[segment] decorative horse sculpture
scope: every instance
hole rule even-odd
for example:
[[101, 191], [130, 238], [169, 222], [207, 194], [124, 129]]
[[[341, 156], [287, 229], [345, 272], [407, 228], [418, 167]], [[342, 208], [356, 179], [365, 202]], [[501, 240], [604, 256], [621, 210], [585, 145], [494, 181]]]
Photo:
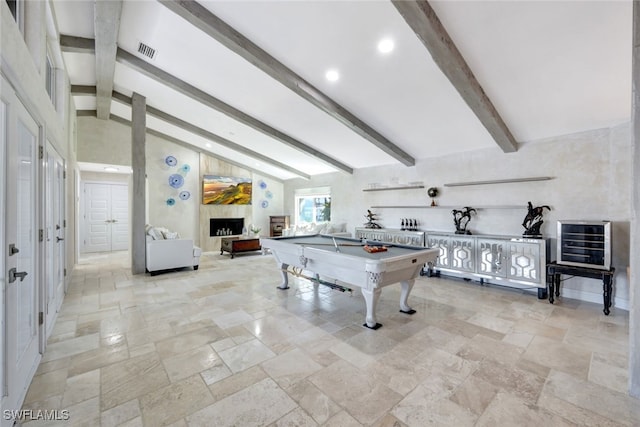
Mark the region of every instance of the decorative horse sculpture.
[[470, 234], [472, 233], [468, 230], [466, 228], [471, 219], [471, 212], [477, 213], [475, 209], [470, 207], [464, 207], [463, 210], [452, 210], [454, 224], [456, 228], [455, 234]]
[[376, 215], [377, 214], [373, 213], [369, 210], [367, 210], [367, 215], [364, 216], [368, 219], [368, 222], [364, 224], [365, 228], [378, 229], [382, 227], [374, 221], [377, 220]]
[[531, 202], [529, 200], [528, 205], [528, 212], [524, 219], [522, 224], [525, 229], [523, 236], [527, 237], [537, 237], [541, 236], [540, 229], [543, 222], [542, 218], [543, 216], [544, 208], [551, 210], [548, 205], [542, 205], [534, 208]]

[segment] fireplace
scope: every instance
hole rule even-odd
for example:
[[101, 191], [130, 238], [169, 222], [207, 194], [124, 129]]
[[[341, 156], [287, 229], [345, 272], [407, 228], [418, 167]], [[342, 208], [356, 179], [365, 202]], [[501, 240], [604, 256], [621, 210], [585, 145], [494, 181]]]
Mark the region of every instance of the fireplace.
[[244, 218], [210, 218], [210, 236], [220, 236], [241, 235], [243, 231], [244, 225]]

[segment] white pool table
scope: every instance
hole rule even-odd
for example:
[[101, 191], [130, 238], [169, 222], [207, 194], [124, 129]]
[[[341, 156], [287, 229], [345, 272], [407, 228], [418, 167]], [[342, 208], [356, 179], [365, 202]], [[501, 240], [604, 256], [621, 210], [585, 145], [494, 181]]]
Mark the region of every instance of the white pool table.
[[[375, 321], [376, 306], [381, 292], [381, 288], [399, 282], [401, 286], [400, 311], [409, 315], [416, 312], [407, 305], [407, 299], [417, 277], [426, 263], [435, 263], [440, 250], [421, 247], [398, 245], [389, 245], [386, 252], [369, 253], [363, 249], [364, 243], [357, 239], [334, 237], [324, 235], [260, 238], [262, 249], [269, 249], [281, 269], [283, 281], [279, 289], [288, 289], [288, 268], [292, 267], [312, 272], [318, 280], [320, 274], [361, 288], [366, 303], [366, 317], [364, 326], [373, 329], [383, 326]], [[382, 245], [378, 242], [369, 242], [368, 245]]]

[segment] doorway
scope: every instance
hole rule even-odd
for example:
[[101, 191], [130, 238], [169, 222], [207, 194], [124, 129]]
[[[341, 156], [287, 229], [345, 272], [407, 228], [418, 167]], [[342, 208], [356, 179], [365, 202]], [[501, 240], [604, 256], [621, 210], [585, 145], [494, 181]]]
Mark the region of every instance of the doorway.
[[41, 130], [37, 123], [18, 99], [10, 85], [2, 78], [1, 85], [3, 119], [0, 123], [0, 137], [6, 157], [2, 177], [6, 190], [6, 196], [3, 200], [4, 230], [2, 254], [3, 264], [2, 284], [4, 293], [3, 310], [4, 320], [2, 337], [4, 352], [2, 375], [2, 408], [18, 410], [40, 360], [39, 341], [42, 331], [38, 303], [39, 299], [38, 244], [39, 233], [37, 228], [39, 159]]
[[45, 245], [45, 286], [43, 310], [45, 318], [45, 323], [47, 331], [46, 336], [50, 336], [59, 307], [63, 300], [65, 288], [65, 252], [66, 224], [64, 204], [65, 196], [65, 166], [64, 161], [49, 141], [46, 148], [45, 166], [45, 199], [44, 220], [45, 224], [43, 237]]
[[90, 182], [83, 182], [84, 205], [83, 224], [82, 229], [84, 233], [82, 241], [83, 253], [117, 251], [129, 249], [129, 214], [128, 185], [120, 183]]

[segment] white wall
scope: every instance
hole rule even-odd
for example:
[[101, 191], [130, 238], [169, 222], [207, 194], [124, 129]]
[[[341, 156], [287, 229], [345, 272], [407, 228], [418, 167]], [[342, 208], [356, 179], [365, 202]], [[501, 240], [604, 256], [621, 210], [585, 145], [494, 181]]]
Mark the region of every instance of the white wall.
[[[152, 135], [147, 134], [146, 147], [146, 161], [148, 218], [146, 222], [155, 226], [165, 227], [173, 231], [177, 231], [182, 238], [198, 240], [199, 230], [198, 212], [201, 201], [199, 194], [199, 154], [191, 150]], [[182, 176], [184, 180], [183, 186], [177, 189], [169, 186], [169, 177], [174, 174]], [[170, 155], [177, 159], [177, 165], [173, 167], [166, 165], [165, 158]], [[190, 198], [182, 201], [178, 195], [183, 191], [190, 191]], [[176, 203], [172, 206], [167, 204], [168, 198], [173, 198]], [[186, 164], [190, 170], [187, 173], [181, 169]]]
[[[551, 239], [551, 260], [555, 259], [555, 222], [560, 219], [613, 220], [613, 265], [617, 270], [615, 278], [614, 302], [617, 307], [628, 309], [629, 289], [626, 267], [629, 262], [629, 244], [631, 165], [630, 126], [626, 124], [610, 129], [602, 129], [521, 144], [517, 153], [505, 154], [496, 148], [419, 160], [414, 167], [395, 165], [357, 170], [352, 176], [341, 173], [322, 175], [307, 181], [299, 179], [287, 181], [284, 186], [286, 197], [284, 207], [285, 213], [294, 214], [293, 194], [295, 189], [329, 185], [332, 190], [332, 222], [347, 222], [350, 232], [366, 222], [366, 210], [375, 205], [428, 206], [430, 202], [426, 189], [433, 186], [439, 189], [438, 205], [456, 207], [469, 206], [479, 208], [468, 228], [474, 234], [521, 235], [524, 229], [521, 225], [526, 214], [527, 201], [531, 201], [534, 206], [549, 205], [552, 210], [545, 213], [542, 231], [545, 238]], [[424, 230], [455, 231], [451, 209], [389, 209], [371, 209], [380, 219], [379, 223], [386, 228], [400, 228], [401, 218], [417, 218]], [[602, 304], [602, 283], [591, 279], [574, 278], [563, 282], [563, 295]], [[493, 180], [541, 176], [554, 177], [548, 181], [456, 187], [444, 187], [445, 183]], [[391, 186], [395, 178], [403, 185], [413, 181], [424, 181], [425, 189], [363, 192], [370, 182]], [[491, 206], [522, 206], [514, 209], [492, 209]]]

